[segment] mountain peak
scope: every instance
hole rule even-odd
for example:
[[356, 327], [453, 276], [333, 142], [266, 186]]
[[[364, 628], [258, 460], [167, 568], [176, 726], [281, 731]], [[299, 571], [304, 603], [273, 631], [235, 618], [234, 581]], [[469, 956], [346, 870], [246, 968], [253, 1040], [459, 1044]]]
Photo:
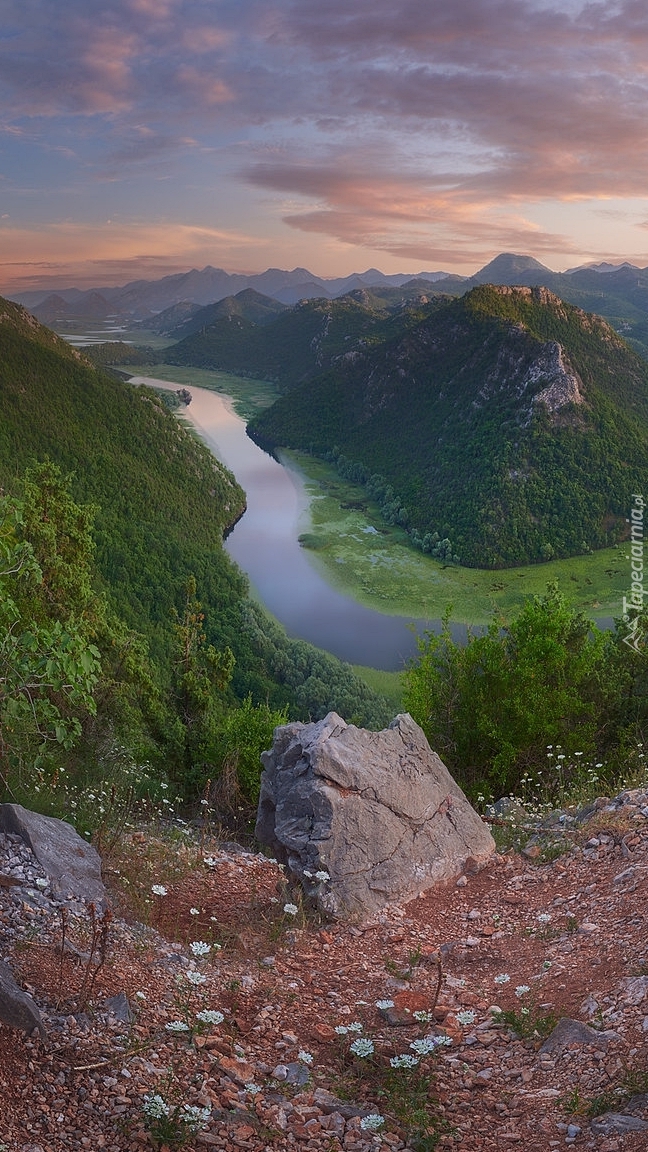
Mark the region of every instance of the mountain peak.
[[499, 284], [537, 283], [545, 279], [554, 277], [555, 273], [531, 256], [508, 253], [501, 253], [471, 277], [473, 282], [480, 283], [493, 282]]

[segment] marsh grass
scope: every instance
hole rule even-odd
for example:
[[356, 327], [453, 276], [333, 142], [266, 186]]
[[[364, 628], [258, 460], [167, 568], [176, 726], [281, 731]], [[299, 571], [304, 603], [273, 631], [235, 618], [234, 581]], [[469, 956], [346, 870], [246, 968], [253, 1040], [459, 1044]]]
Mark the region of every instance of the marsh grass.
[[369, 499], [365, 489], [341, 479], [331, 466], [302, 452], [282, 452], [282, 456], [304, 476], [311, 501], [309, 523], [302, 526], [313, 555], [313, 562], [330, 584], [372, 609], [433, 620], [443, 616], [450, 602], [453, 622], [479, 624], [488, 623], [498, 612], [510, 617], [518, 612], [527, 596], [543, 594], [549, 581], [555, 581], [570, 605], [594, 617], [620, 615], [622, 596], [628, 590], [629, 566], [623, 547], [609, 548], [571, 559], [498, 571], [462, 568], [431, 559], [409, 546], [404, 530], [384, 524], [377, 504]]

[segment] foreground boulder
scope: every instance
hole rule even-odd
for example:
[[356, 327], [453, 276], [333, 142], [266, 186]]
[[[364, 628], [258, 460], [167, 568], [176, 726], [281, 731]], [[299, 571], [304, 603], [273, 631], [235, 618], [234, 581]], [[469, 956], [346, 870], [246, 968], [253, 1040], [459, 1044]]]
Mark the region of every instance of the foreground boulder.
[[46, 1035], [39, 1011], [32, 997], [22, 990], [16, 982], [8, 965], [0, 960], [0, 1021], [14, 1028], [22, 1030], [26, 1033], [31, 1033], [36, 1027], [42, 1036]]
[[60, 899], [73, 898], [105, 907], [107, 903], [106, 891], [101, 878], [101, 860], [95, 848], [83, 840], [69, 823], [30, 811], [18, 804], [0, 804], [0, 832], [11, 833], [19, 836], [31, 850], [49, 879], [53, 894]]
[[[335, 917], [365, 918], [386, 905], [411, 899], [437, 882], [457, 877], [467, 865], [475, 870], [493, 853], [495, 845], [491, 835], [437, 755], [431, 751], [423, 732], [408, 714], [398, 715], [386, 730], [374, 732], [348, 725], [333, 711], [321, 721], [312, 724], [294, 723], [275, 729], [273, 749], [262, 754], [263, 770], [256, 828], [256, 835], [315, 899], [321, 910]], [[326, 872], [331, 879], [316, 876]]]

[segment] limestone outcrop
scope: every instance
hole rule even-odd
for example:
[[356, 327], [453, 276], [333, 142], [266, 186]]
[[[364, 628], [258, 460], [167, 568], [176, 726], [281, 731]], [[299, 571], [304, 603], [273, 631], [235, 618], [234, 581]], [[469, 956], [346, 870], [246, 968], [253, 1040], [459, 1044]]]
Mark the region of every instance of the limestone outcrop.
[[348, 725], [334, 712], [315, 724], [292, 723], [275, 729], [273, 748], [264, 753], [256, 835], [316, 901], [321, 910], [334, 917], [365, 919], [386, 905], [413, 898], [436, 883], [457, 877], [467, 865], [475, 871], [496, 849], [492, 836], [438, 756], [430, 748], [423, 732], [408, 714], [400, 714], [384, 731], [374, 732]]

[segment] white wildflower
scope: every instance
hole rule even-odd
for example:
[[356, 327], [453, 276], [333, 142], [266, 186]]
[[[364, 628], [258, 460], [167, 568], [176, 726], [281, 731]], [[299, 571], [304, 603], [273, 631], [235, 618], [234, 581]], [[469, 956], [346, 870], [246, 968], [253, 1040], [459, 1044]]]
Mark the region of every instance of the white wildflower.
[[211, 945], [203, 941], [194, 941], [189, 944], [190, 949], [194, 956], [198, 957], [207, 956], [211, 951]]
[[304, 1050], [300, 1050], [297, 1057], [298, 1061], [306, 1065], [311, 1065], [313, 1061], [313, 1055], [309, 1052]]
[[162, 897], [167, 895], [167, 889], [164, 885], [155, 884], [151, 886], [151, 890], [154, 895]]
[[372, 1040], [362, 1037], [358, 1037], [350, 1046], [350, 1050], [352, 1054], [361, 1058], [365, 1058], [372, 1055], [374, 1052], [374, 1045]]
[[320, 870], [315, 873], [315, 879], [321, 882], [325, 882], [330, 880], [330, 874], [325, 870]]
[[522, 984], [516, 987], [515, 993], [518, 998], [522, 998], [524, 995], [530, 991], [530, 986]]
[[298, 907], [291, 903], [286, 903], [283, 907], [283, 911], [287, 914], [293, 916], [298, 915]]
[[511, 978], [507, 973], [501, 973], [494, 978], [494, 982], [499, 985], [503, 985], [509, 982]]
[[375, 1006], [380, 1010], [387, 1010], [394, 1007], [394, 1001], [390, 999], [382, 999], [375, 1002]]
[[262, 1088], [253, 1082], [249, 1082], [244, 1085], [245, 1091], [250, 1095], [254, 1096], [262, 1092]]
[[209, 1010], [205, 1009], [200, 1011], [196, 1014], [196, 1018], [204, 1024], [218, 1025], [222, 1023], [224, 1019], [223, 1013], [217, 1010]]
[[476, 1013], [472, 1010], [468, 1009], [457, 1012], [455, 1017], [458, 1023], [462, 1025], [469, 1025], [474, 1023], [476, 1019]]
[[206, 1107], [202, 1108], [194, 1105], [183, 1104], [179, 1119], [183, 1122], [191, 1125], [196, 1129], [207, 1125], [211, 1117], [211, 1109]]
[[184, 1021], [176, 1020], [167, 1023], [165, 1027], [167, 1031], [178, 1034], [190, 1031], [189, 1026]]
[[144, 1113], [152, 1119], [160, 1119], [164, 1117], [168, 1117], [170, 1113], [170, 1108], [159, 1094], [145, 1096], [143, 1107]]
[[217, 866], [218, 862], [216, 858], [212, 856], [208, 856], [203, 859], [203, 863], [209, 868], [213, 868]]
[[411, 1042], [409, 1046], [419, 1057], [422, 1057], [431, 1054], [436, 1049], [435, 1039], [431, 1037], [427, 1037], [422, 1039], [418, 1039]]
[[398, 1055], [390, 1058], [390, 1064], [393, 1069], [411, 1069], [419, 1065], [419, 1059], [416, 1057], [406, 1053], [407, 1054]]
[[347, 1026], [347, 1031], [353, 1033], [361, 1033], [363, 1030], [363, 1025], [359, 1021], [355, 1021]]
[[184, 972], [186, 980], [195, 987], [203, 984], [206, 982], [206, 976], [201, 973], [191, 970]]
[[435, 1018], [432, 1012], [424, 1010], [418, 1010], [413, 1013], [413, 1018], [418, 1022], [424, 1024], [430, 1023]]
[[189, 911], [192, 916], [198, 916], [200, 915], [200, 911], [199, 909], [195, 907], [191, 907]]
[[365, 1131], [378, 1131], [385, 1125], [385, 1119], [381, 1114], [373, 1113], [362, 1118], [360, 1124], [361, 1129]]

